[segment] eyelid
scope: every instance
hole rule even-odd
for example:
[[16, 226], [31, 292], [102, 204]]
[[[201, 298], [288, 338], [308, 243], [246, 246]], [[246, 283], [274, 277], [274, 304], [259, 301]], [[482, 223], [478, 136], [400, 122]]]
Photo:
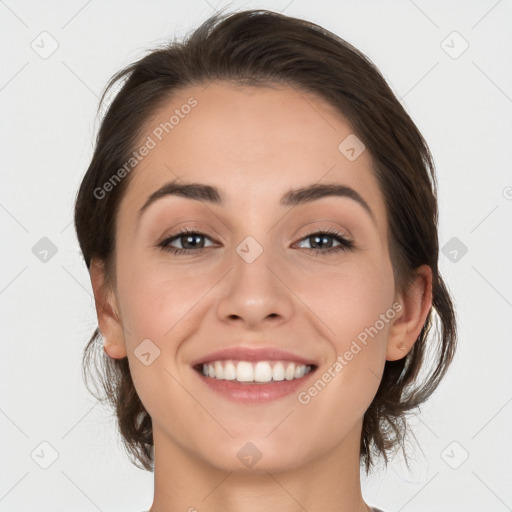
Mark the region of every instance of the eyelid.
[[206, 233], [202, 229], [189, 226], [181, 227], [174, 231], [170, 234], [162, 237], [161, 241], [157, 243], [157, 246], [161, 246], [162, 244], [177, 240], [183, 236], [190, 234], [196, 234], [202, 236], [207, 239], [214, 241], [212, 237]]
[[[169, 233], [160, 237], [160, 241], [166, 241], [172, 238], [179, 237], [179, 235], [183, 235], [197, 233], [211, 238], [212, 237], [205, 232], [212, 232], [213, 236], [217, 238], [222, 238], [211, 226], [207, 225], [196, 225], [195, 221], [188, 221], [192, 224], [181, 225], [178, 227], [173, 227], [169, 229], [166, 229], [165, 233]], [[179, 224], [183, 224], [182, 222]]]
[[313, 234], [320, 232], [328, 233], [337, 236], [341, 236], [347, 240], [352, 240], [352, 237], [349, 232], [345, 229], [337, 228], [330, 226], [325, 226], [319, 225], [321, 226], [316, 226], [309, 231], [305, 234], [300, 237], [300, 240]]
[[[332, 234], [343, 235], [346, 239], [351, 240], [354, 238], [349, 228], [345, 226], [343, 226], [336, 222], [331, 219], [319, 219], [308, 223], [304, 226], [307, 227], [313, 225], [315, 226], [311, 228], [311, 231], [307, 231], [305, 236], [321, 231], [332, 233]], [[331, 225], [335, 222], [336, 226]]]

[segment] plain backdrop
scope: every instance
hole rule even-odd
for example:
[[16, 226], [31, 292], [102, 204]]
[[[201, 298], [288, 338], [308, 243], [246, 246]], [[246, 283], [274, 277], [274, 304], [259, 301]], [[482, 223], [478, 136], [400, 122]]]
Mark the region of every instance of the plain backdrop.
[[[95, 116], [99, 97], [110, 76], [151, 48], [189, 31], [226, 3], [209, 0], [122, 2], [91, 0], [37, 2], [0, 0], [0, 42], [2, 47], [0, 77], [1, 168], [0, 213], [2, 247], [0, 271], [1, 348], [0, 367], [0, 427], [2, 435], [0, 482], [0, 512], [133, 511], [147, 510], [152, 502], [153, 475], [131, 465], [122, 448], [111, 411], [96, 403], [86, 390], [81, 375], [81, 353], [97, 323], [88, 274], [80, 254], [72, 222], [74, 197], [91, 157], [98, 125]], [[512, 144], [512, 4], [510, 0], [454, 1], [335, 1], [275, 0], [231, 2], [232, 9], [265, 8], [317, 22], [359, 48], [377, 65], [429, 143], [436, 162], [439, 183], [441, 270], [455, 299], [459, 324], [459, 348], [454, 364], [437, 392], [411, 421], [416, 441], [409, 446], [412, 462], [409, 471], [399, 456], [387, 468], [361, 480], [366, 501], [390, 512], [464, 511], [471, 512], [512, 510], [512, 381], [511, 377], [512, 259], [512, 177], [510, 152]]]

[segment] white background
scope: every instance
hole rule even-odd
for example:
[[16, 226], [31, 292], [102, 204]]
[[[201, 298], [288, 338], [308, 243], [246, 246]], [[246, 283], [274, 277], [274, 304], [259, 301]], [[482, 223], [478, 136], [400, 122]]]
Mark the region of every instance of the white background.
[[[102, 2], [98, 1], [35, 2], [0, 0], [0, 39], [2, 50], [0, 76], [1, 169], [0, 206], [2, 262], [0, 266], [1, 356], [0, 428], [2, 435], [0, 482], [0, 511], [146, 511], [152, 502], [153, 475], [131, 466], [122, 449], [113, 416], [87, 393], [81, 377], [81, 353], [96, 324], [89, 277], [79, 251], [72, 222], [74, 196], [90, 159], [97, 127], [95, 116], [98, 98], [111, 75], [159, 43], [188, 32], [225, 3], [211, 0]], [[365, 500], [390, 512], [464, 511], [471, 512], [512, 510], [512, 381], [511, 377], [512, 259], [512, 176], [510, 158], [512, 139], [512, 1], [332, 1], [277, 0], [264, 2], [231, 2], [232, 9], [266, 8], [315, 21], [355, 45], [375, 62], [427, 140], [435, 157], [440, 189], [440, 246], [456, 236], [469, 250], [456, 263], [440, 253], [440, 267], [455, 298], [458, 313], [460, 344], [455, 362], [442, 385], [411, 423], [418, 443], [410, 445], [411, 470], [398, 458], [385, 470], [362, 480]], [[58, 49], [45, 60], [30, 47], [45, 30], [58, 42]], [[470, 46], [459, 58], [451, 58], [441, 43], [456, 30]], [[42, 237], [48, 237], [58, 249], [54, 257], [44, 264], [31, 250]], [[45, 440], [59, 455], [49, 469], [42, 469], [30, 455], [34, 451], [48, 457], [52, 450], [39, 446]], [[462, 48], [463, 40], [452, 35], [445, 43], [453, 54]], [[460, 461], [466, 451], [470, 457], [457, 469], [450, 468]]]

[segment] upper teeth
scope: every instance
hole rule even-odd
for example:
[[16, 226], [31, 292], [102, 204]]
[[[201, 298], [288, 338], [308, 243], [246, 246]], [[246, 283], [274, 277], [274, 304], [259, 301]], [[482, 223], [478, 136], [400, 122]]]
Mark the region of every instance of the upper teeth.
[[252, 382], [250, 381], [263, 382], [290, 380], [296, 378], [300, 378], [311, 371], [311, 366], [292, 362], [280, 361], [263, 361], [255, 362], [224, 360], [221, 360], [203, 364], [203, 375], [224, 380], [236, 380], [242, 382]]

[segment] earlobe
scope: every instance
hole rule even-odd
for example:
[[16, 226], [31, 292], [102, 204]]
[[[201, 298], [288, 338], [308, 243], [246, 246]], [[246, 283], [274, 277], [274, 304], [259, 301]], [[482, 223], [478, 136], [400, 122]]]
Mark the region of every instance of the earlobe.
[[386, 360], [392, 361], [401, 359], [407, 355], [413, 347], [424, 325], [427, 316], [432, 306], [432, 269], [427, 265], [422, 265], [416, 269], [416, 276], [400, 300], [402, 306], [400, 315], [394, 321], [390, 329], [387, 343]]
[[93, 259], [89, 270], [94, 296], [99, 329], [104, 341], [103, 344], [105, 353], [110, 357], [116, 359], [126, 357], [126, 351], [121, 320], [119, 316], [114, 293], [106, 286], [104, 265], [101, 261]]
[[126, 357], [126, 351], [124, 348], [124, 343], [122, 347], [118, 344], [109, 343], [107, 339], [103, 338], [104, 342], [103, 347], [105, 354], [112, 359], [121, 359]]

